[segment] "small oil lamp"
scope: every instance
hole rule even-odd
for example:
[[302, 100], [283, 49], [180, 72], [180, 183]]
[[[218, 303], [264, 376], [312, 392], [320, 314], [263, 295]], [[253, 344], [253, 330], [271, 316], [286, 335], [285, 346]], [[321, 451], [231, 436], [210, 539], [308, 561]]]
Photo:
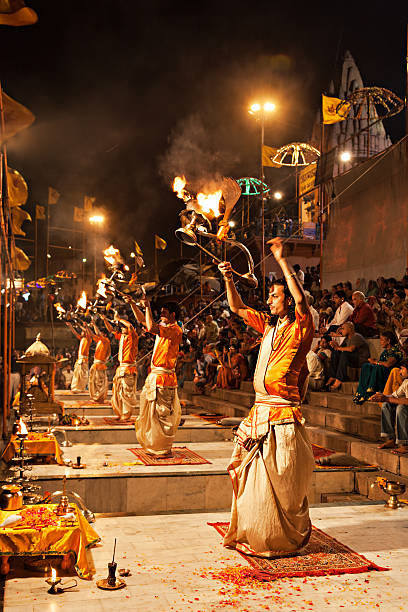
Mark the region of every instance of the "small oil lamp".
[[[46, 579], [46, 583], [50, 585], [50, 587], [47, 591], [49, 594], [54, 595], [62, 594], [67, 590], [73, 588], [77, 586], [77, 580], [73, 578], [71, 580], [74, 584], [67, 586], [67, 582], [63, 587], [62, 578], [57, 577], [55, 568], [51, 568], [51, 577]], [[61, 584], [61, 586], [57, 585]]]
[[52, 595], [59, 594], [63, 593], [63, 588], [56, 586], [61, 583], [61, 578], [57, 577], [55, 568], [51, 568], [51, 577], [46, 579], [46, 581], [50, 586], [50, 587], [47, 592]]

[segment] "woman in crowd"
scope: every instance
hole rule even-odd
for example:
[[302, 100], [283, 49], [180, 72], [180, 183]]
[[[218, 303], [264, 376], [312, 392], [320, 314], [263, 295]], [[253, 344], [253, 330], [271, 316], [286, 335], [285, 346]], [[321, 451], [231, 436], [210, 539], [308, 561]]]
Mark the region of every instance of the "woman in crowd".
[[248, 374], [248, 370], [246, 361], [242, 354], [239, 351], [239, 343], [236, 339], [232, 339], [228, 350], [225, 346], [223, 351], [223, 355], [219, 357], [221, 364], [222, 364], [218, 371], [216, 384], [214, 387], [226, 389], [235, 389], [239, 388], [241, 380], [245, 380]]
[[384, 388], [392, 368], [397, 367], [403, 358], [403, 353], [396, 336], [393, 331], [383, 331], [380, 336], [380, 343], [383, 350], [378, 360], [370, 358], [362, 367], [357, 391], [353, 399], [354, 403], [361, 404], [377, 391], [382, 392]]

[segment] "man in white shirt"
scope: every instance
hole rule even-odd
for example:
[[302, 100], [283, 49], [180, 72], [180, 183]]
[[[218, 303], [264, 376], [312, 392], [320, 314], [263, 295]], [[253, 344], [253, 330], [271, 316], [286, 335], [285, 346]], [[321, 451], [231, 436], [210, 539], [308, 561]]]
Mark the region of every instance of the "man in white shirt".
[[382, 405], [381, 424], [381, 437], [387, 440], [378, 447], [381, 449], [394, 449], [392, 452], [399, 455], [408, 454], [408, 360], [403, 360], [400, 365], [400, 371], [403, 381], [398, 389], [388, 396], [378, 392], [371, 397], [369, 401], [384, 402]]
[[336, 308], [335, 314], [331, 320], [327, 324], [327, 329], [328, 333], [332, 333], [336, 331], [349, 317], [353, 312], [354, 309], [352, 305], [346, 301], [346, 293], [342, 290], [337, 290], [333, 296], [333, 301]]
[[316, 332], [319, 331], [319, 314], [317, 310], [313, 307], [314, 299], [314, 297], [309, 293], [305, 291], [305, 293], [307, 296], [308, 303], [309, 305], [309, 309], [312, 315], [313, 321], [313, 325]]

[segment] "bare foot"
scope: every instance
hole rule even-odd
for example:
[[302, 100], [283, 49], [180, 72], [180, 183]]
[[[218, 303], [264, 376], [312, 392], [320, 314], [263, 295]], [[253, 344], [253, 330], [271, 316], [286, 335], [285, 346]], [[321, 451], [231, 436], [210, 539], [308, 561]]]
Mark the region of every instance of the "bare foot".
[[378, 446], [379, 449], [392, 449], [396, 447], [396, 445], [395, 440], [391, 439]]
[[342, 382], [336, 379], [335, 381], [330, 387], [331, 390], [334, 391], [340, 388], [342, 384]]

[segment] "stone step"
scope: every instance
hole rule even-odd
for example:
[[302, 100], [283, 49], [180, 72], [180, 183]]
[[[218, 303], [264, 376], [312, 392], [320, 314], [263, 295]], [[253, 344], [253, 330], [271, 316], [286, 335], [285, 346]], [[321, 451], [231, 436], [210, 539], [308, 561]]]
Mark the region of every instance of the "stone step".
[[367, 417], [363, 418], [359, 415], [354, 415], [341, 412], [332, 408], [328, 408], [310, 405], [302, 405], [302, 412], [305, 417], [308, 424], [331, 429], [353, 436], [357, 436], [367, 440], [376, 441], [380, 439], [380, 422], [378, 418], [374, 417]]
[[358, 382], [354, 382], [348, 381], [347, 382], [343, 382], [339, 390], [340, 393], [348, 394], [349, 395], [353, 395], [357, 392]]
[[373, 473], [374, 472], [360, 472], [355, 474], [355, 485], [357, 493], [373, 501], [378, 501], [383, 500], [384, 502], [388, 500], [389, 496], [381, 490], [377, 483], [377, 478], [382, 477], [388, 480], [393, 480], [402, 483], [406, 485], [407, 491], [400, 496], [400, 499], [408, 500], [408, 476], [397, 476], [393, 473], [384, 470]]
[[399, 456], [394, 454], [389, 450], [378, 448], [378, 443], [361, 440], [355, 437], [344, 434], [324, 428], [307, 424], [307, 430], [309, 438], [311, 442], [334, 451], [348, 454], [362, 462], [371, 465], [375, 465], [384, 470], [392, 474], [394, 478], [396, 476], [408, 477], [408, 456]]
[[225, 416], [236, 416], [244, 418], [249, 412], [249, 408], [236, 403], [221, 400], [213, 396], [201, 395], [194, 395], [191, 399], [192, 403], [199, 408], [215, 413], [221, 414]]
[[338, 410], [342, 412], [365, 417], [380, 417], [381, 413], [381, 407], [379, 403], [366, 401], [361, 405], [355, 404], [352, 400], [352, 396], [341, 393], [327, 392], [313, 392], [309, 392], [309, 405], [326, 407]]
[[72, 406], [68, 404], [64, 404], [64, 410], [67, 415], [76, 414], [81, 417], [83, 414], [88, 417], [97, 416], [104, 416], [109, 417], [114, 415], [113, 410], [111, 405], [94, 405], [76, 406]]
[[[65, 426], [58, 426], [54, 428], [66, 431], [68, 440], [74, 444], [101, 444], [108, 445], [121, 444], [136, 445], [136, 437], [134, 425], [108, 426], [102, 417], [95, 417], [90, 419], [90, 426], [84, 426], [73, 427]], [[218, 426], [215, 424], [211, 424], [197, 417], [186, 415], [185, 422], [178, 430], [176, 434], [176, 443], [182, 443], [192, 442], [196, 443], [221, 441], [232, 439], [231, 429]], [[58, 433], [56, 438], [60, 439]]]
[[[75, 461], [78, 455], [87, 466], [84, 470], [79, 470], [57, 465], [43, 465], [33, 466], [32, 475], [36, 477], [43, 492], [61, 490], [63, 476], [67, 475], [67, 490], [77, 492], [92, 511], [102, 513], [132, 513], [141, 515], [166, 513], [229, 510], [232, 497], [232, 485], [227, 469], [233, 447], [232, 443], [224, 441], [200, 444], [190, 443], [187, 447], [209, 460], [211, 464], [191, 465], [150, 466], [138, 465], [124, 466], [137, 458], [128, 450], [129, 446], [117, 444], [106, 447], [98, 444], [88, 445], [78, 444], [71, 448], [64, 449], [64, 458]], [[355, 478], [359, 468], [348, 469], [316, 469], [313, 473], [311, 486], [308, 494], [310, 504], [317, 504], [332, 494], [352, 494], [355, 490]], [[103, 462], [108, 462], [109, 466], [103, 466]]]

